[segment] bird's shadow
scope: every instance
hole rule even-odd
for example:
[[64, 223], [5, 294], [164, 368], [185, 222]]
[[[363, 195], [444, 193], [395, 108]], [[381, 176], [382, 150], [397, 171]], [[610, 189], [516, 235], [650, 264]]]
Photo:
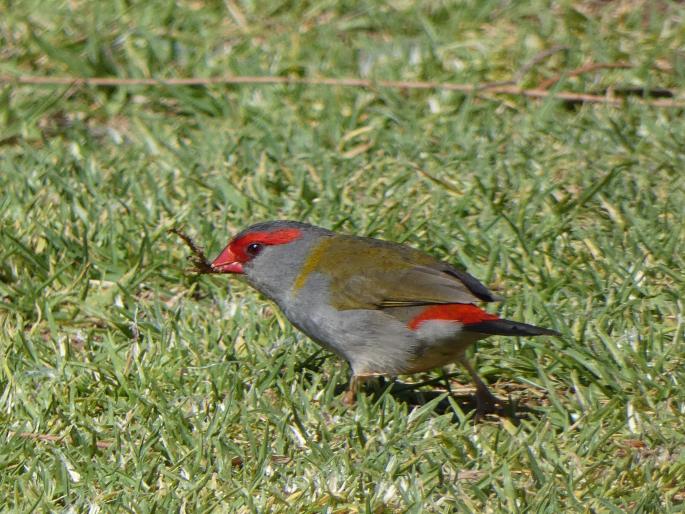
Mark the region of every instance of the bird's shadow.
[[[465, 415], [473, 414], [474, 419], [478, 421], [501, 418], [506, 418], [515, 424], [519, 424], [521, 420], [539, 417], [541, 413], [537, 410], [510, 398], [506, 400], [499, 399], [498, 403], [486, 412], [478, 412], [478, 402], [475, 394], [455, 394], [446, 389], [425, 389], [425, 387], [440, 384], [448, 384], [449, 375], [415, 384], [386, 379], [381, 377], [364, 385], [364, 390], [373, 397], [375, 401], [380, 401], [386, 392], [397, 401], [412, 407], [420, 407], [448, 393], [448, 396], [437, 402], [434, 407], [434, 411], [438, 414], [454, 413], [454, 420], [461, 418], [454, 410], [453, 401]], [[295, 371], [304, 371], [319, 372], [326, 355], [319, 350], [298, 365]], [[341, 395], [349, 388], [349, 384], [339, 384], [335, 389], [335, 395]]]
[[[450, 413], [454, 413], [454, 420], [458, 421], [461, 417], [454, 409], [455, 403], [464, 415], [473, 414], [473, 418], [477, 421], [486, 421], [506, 418], [517, 426], [522, 420], [535, 418], [541, 415], [539, 411], [510, 398], [506, 400], [499, 399], [498, 404], [493, 406], [485, 412], [478, 412], [478, 402], [475, 394], [456, 394], [443, 389], [423, 389], [427, 384], [437, 382], [438, 379], [416, 384], [411, 384], [387, 380], [380, 376], [376, 384], [367, 384], [366, 391], [374, 400], [379, 401], [387, 394], [391, 396], [397, 401], [412, 407], [420, 407], [440, 397], [445, 396], [434, 405], [433, 411], [437, 414], [442, 415]], [[343, 394], [348, 386], [341, 384], [334, 389], [336, 394]]]

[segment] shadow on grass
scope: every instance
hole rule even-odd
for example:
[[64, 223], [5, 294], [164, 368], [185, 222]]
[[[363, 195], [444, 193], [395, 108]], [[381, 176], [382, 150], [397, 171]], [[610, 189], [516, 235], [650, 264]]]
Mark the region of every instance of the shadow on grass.
[[[428, 384], [424, 383], [411, 384], [394, 381], [389, 381], [380, 377], [377, 385], [369, 384], [365, 391], [376, 400], [380, 400], [386, 392], [399, 402], [404, 403], [411, 407], [420, 407], [448, 393], [449, 397], [444, 398], [435, 404], [434, 413], [441, 415], [454, 412], [454, 422], [458, 421], [460, 417], [454, 410], [451, 400], [456, 403], [460, 410], [467, 416], [472, 413], [476, 421], [488, 421], [500, 418], [506, 418], [517, 425], [522, 419], [532, 419], [540, 416], [541, 412], [537, 410], [512, 399], [502, 400], [488, 412], [482, 413], [477, 413], [477, 400], [475, 394], [455, 394], [443, 389], [422, 389]], [[335, 390], [336, 394], [343, 394], [349, 386], [340, 384]]]
[[[505, 400], [501, 399], [490, 411], [483, 413], [477, 413], [477, 400], [475, 394], [458, 394], [450, 393], [450, 398], [445, 397], [436, 404], [434, 410], [437, 414], [441, 415], [455, 411], [449, 398], [455, 402], [465, 415], [474, 414], [474, 419], [478, 421], [496, 420], [505, 417], [517, 425], [522, 419], [531, 419], [539, 417], [542, 413], [538, 410], [512, 399]], [[380, 377], [374, 382], [364, 384], [364, 391], [376, 400], [380, 400], [386, 392], [399, 402], [404, 403], [411, 407], [420, 407], [445, 394], [448, 389], [424, 389], [425, 387], [437, 384], [449, 384], [448, 380], [452, 375], [446, 375], [438, 378], [418, 383], [405, 383]], [[323, 350], [319, 350], [296, 366], [297, 371], [306, 370], [312, 372], [320, 372], [320, 366], [328, 356]], [[335, 395], [342, 395], [346, 392], [350, 384], [341, 384], [335, 387]], [[459, 415], [454, 412], [454, 420], [458, 421]]]

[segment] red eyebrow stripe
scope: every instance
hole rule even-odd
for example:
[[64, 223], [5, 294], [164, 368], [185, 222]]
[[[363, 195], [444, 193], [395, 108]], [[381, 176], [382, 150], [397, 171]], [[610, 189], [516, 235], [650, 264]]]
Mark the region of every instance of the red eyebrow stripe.
[[301, 233], [299, 229], [292, 228], [288, 229], [281, 229], [273, 231], [252, 232], [241, 237], [232, 243], [241, 246], [245, 246], [251, 243], [256, 242], [262, 243], [268, 245], [276, 245], [288, 243], [300, 237]]
[[424, 322], [432, 320], [442, 320], [455, 321], [465, 324], [470, 324], [479, 323], [485, 321], [499, 319], [497, 315], [491, 314], [472, 304], [446, 304], [442, 305], [433, 305], [428, 307], [422, 311], [407, 324], [411, 330], [415, 330]]
[[233, 254], [238, 258], [239, 262], [244, 262], [249, 260], [249, 256], [245, 253], [245, 249], [252, 243], [260, 243], [266, 245], [277, 245], [289, 243], [299, 238], [302, 234], [301, 230], [294, 228], [286, 228], [272, 231], [251, 232], [231, 242], [229, 246]]

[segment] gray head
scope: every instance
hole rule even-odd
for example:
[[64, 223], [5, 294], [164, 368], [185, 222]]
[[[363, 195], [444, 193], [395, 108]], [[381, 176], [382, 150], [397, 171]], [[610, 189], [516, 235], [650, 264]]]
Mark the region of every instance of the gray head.
[[304, 223], [293, 221], [278, 220], [258, 223], [245, 229], [235, 236], [212, 263], [212, 268], [218, 273], [234, 273], [244, 275], [249, 283], [261, 292], [279, 303], [290, 290], [312, 248], [321, 238], [333, 235], [332, 231]]

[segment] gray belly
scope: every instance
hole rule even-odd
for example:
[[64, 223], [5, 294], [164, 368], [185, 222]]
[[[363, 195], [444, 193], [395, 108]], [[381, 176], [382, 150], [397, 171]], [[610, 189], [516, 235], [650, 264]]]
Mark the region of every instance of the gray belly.
[[398, 320], [380, 311], [372, 310], [348, 310], [340, 311], [324, 306], [308, 309], [298, 309], [284, 312], [294, 325], [316, 342], [348, 361], [355, 375], [391, 375], [405, 373], [419, 350], [419, 342], [414, 333]]
[[[380, 310], [364, 309], [339, 310], [332, 308], [327, 293], [330, 289], [327, 278], [314, 273], [300, 292], [280, 299], [274, 298], [293, 325], [322, 346], [348, 361], [355, 375], [392, 375], [414, 373], [445, 365], [458, 359], [466, 347], [482, 336], [462, 332], [458, 326], [451, 333], [449, 328], [425, 323], [416, 331], [410, 329], [405, 321]], [[447, 332], [435, 333], [436, 327], [440, 330], [447, 328]]]

